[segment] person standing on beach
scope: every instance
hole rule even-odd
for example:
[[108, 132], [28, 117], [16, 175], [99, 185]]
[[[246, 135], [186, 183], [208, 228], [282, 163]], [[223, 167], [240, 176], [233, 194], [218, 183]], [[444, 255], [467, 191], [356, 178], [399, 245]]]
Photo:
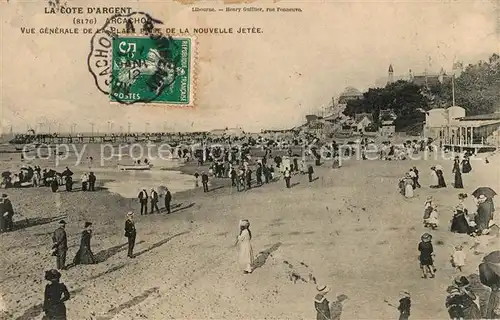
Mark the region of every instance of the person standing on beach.
[[420, 253], [420, 258], [419, 256], [420, 263], [420, 267], [422, 271], [422, 278], [427, 278], [427, 273], [429, 273], [431, 278], [434, 278], [434, 273], [436, 270], [433, 263], [433, 257], [434, 253], [433, 250], [433, 246], [431, 242], [432, 237], [429, 233], [424, 233], [421, 237], [421, 241], [418, 246], [418, 249]]
[[313, 167], [314, 166], [310, 165], [308, 167], [308, 174], [309, 182], [312, 182], [313, 180], [312, 175], [313, 177], [314, 171]]
[[165, 207], [168, 215], [169, 214], [171, 213], [171, 203], [172, 197], [171, 192], [167, 189], [169, 188], [165, 188]]
[[250, 224], [248, 220], [240, 220], [239, 224], [240, 230], [239, 234], [237, 238], [237, 244], [239, 244], [239, 264], [243, 269], [245, 274], [253, 273], [252, 266], [254, 262], [254, 258], [253, 251], [251, 243], [252, 236], [251, 232], [249, 228]]
[[88, 185], [88, 176], [86, 172], [84, 172], [81, 177], [82, 189], [82, 191], [87, 191]]
[[159, 196], [156, 190], [155, 191], [153, 187], [151, 190], [150, 200], [151, 202], [151, 210], [150, 212], [152, 215], [155, 210], [157, 214], [158, 212], [159, 214], [158, 200], [159, 202]]
[[134, 214], [132, 211], [127, 213], [127, 219], [125, 222], [125, 237], [127, 237], [128, 241], [128, 255], [126, 255], [130, 258], [134, 258], [133, 251], [135, 245], [136, 235], [136, 231], [135, 224], [133, 220], [133, 216]]
[[417, 188], [421, 188], [421, 186], [419, 182], [419, 170], [414, 166], [411, 171], [413, 171], [414, 175], [414, 178], [412, 177], [414, 181], [414, 186]]
[[198, 172], [196, 172], [194, 173], [195, 181], [195, 188], [199, 187], [199, 178], [200, 174], [199, 176]]
[[138, 197], [141, 206], [140, 210], [140, 214], [142, 215], [146, 215], [147, 213], [148, 194], [147, 193], [145, 188], [144, 188], [139, 192]]
[[67, 235], [65, 229], [66, 223], [64, 220], [60, 220], [59, 223], [60, 226], [54, 231], [52, 239], [54, 244], [53, 245], [53, 249], [55, 249], [56, 263], [58, 270], [65, 270], [66, 264], [66, 256], [68, 248], [67, 241]]
[[90, 172], [88, 178], [89, 187], [89, 191], [95, 191], [96, 176], [95, 176], [94, 172]]
[[331, 320], [331, 317], [329, 304], [330, 304], [326, 297], [326, 295], [330, 290], [328, 286], [324, 285], [320, 285], [318, 284], [316, 288], [318, 292], [315, 297], [314, 302], [315, 309], [317, 313], [316, 319], [319, 320]]
[[45, 290], [44, 296], [43, 311], [46, 313], [43, 319], [50, 320], [67, 320], [66, 309], [64, 302], [70, 299], [70, 294], [67, 288], [64, 284], [60, 282], [61, 274], [58, 270], [52, 269], [45, 272], [45, 279], [51, 283], [46, 285]]
[[291, 178], [291, 176], [290, 172], [288, 168], [286, 168], [284, 172], [284, 177], [286, 185], [286, 188], [291, 188], [290, 182]]
[[56, 177], [54, 177], [56, 176], [52, 177], [52, 180], [50, 184], [51, 190], [53, 193], [57, 192], [59, 185]]
[[2, 217], [4, 225], [4, 230], [7, 231], [12, 231], [13, 229], [13, 217], [14, 213], [13, 206], [7, 194], [2, 194], [2, 202], [0, 208], [0, 212], [2, 215]]
[[461, 171], [460, 166], [460, 161], [458, 155], [454, 160], [454, 164], [453, 166], [452, 173], [454, 173], [454, 188], [464, 189], [462, 188], [464, 188], [463, 184]]
[[202, 172], [201, 177], [203, 188], [204, 192], [209, 192], [208, 183], [209, 179], [207, 174], [204, 172]]

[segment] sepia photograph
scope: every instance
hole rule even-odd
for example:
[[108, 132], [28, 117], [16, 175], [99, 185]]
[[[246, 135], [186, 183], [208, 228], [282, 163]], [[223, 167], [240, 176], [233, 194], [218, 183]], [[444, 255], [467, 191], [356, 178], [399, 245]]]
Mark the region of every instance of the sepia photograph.
[[500, 213], [495, 211], [500, 190], [500, 2], [496, 0], [417, 1], [403, 0], [148, 0], [0, 0], [0, 320], [117, 320], [214, 319], [369, 320], [500, 319]]

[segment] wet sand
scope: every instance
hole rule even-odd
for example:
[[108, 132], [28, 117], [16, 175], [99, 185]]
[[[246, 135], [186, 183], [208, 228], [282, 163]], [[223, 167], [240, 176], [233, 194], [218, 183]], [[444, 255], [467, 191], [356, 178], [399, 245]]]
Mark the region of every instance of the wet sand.
[[[315, 317], [314, 303], [315, 285], [307, 281], [310, 272], [320, 281], [332, 287], [328, 297], [333, 302], [336, 295], [345, 294], [350, 298], [344, 302], [342, 319], [389, 319], [398, 317], [398, 311], [384, 303], [385, 298], [396, 304], [399, 290], [406, 289], [412, 293], [412, 319], [448, 318], [444, 303], [446, 287], [457, 274], [448, 262], [453, 244], [468, 242], [467, 249], [474, 243], [470, 237], [449, 233], [448, 227], [459, 192], [471, 192], [477, 187], [484, 185], [499, 189], [499, 158], [492, 158], [488, 166], [482, 161], [472, 161], [473, 172], [463, 177], [465, 187], [463, 191], [452, 188], [451, 161], [442, 163], [449, 188], [435, 191], [429, 188], [430, 177], [428, 168], [436, 162], [419, 161], [350, 161], [337, 171], [327, 167], [315, 168], [318, 179], [309, 184], [306, 176], [292, 176], [292, 189], [286, 189], [282, 181], [239, 193], [230, 187], [227, 179], [214, 185], [214, 191], [205, 194], [199, 189], [180, 192], [173, 198], [174, 214], [136, 216], [137, 231], [136, 259], [127, 259], [123, 227], [126, 211], [139, 209], [138, 202], [103, 190], [95, 192], [52, 193], [46, 188], [7, 190], [16, 209], [36, 225], [0, 235], [1, 265], [0, 289], [11, 319], [40, 319], [44, 286], [43, 271], [55, 266], [55, 260], [50, 255], [51, 235], [61, 217], [66, 220], [69, 240], [68, 262], [77, 251], [84, 221], [93, 221], [95, 232], [92, 241], [93, 251], [102, 262], [91, 266], [78, 266], [64, 272], [62, 280], [72, 292], [72, 298], [67, 304], [69, 319], [250, 319], [311, 319]], [[423, 204], [427, 196], [432, 194], [439, 205], [441, 228], [432, 232], [438, 270], [435, 279], [420, 279], [417, 247], [421, 234], [429, 231], [422, 226]], [[238, 231], [238, 221], [243, 218], [250, 219], [253, 238], [252, 243], [259, 267], [250, 275], [243, 275], [236, 262], [237, 255], [234, 241]], [[413, 165], [420, 169], [422, 189], [417, 189], [415, 199], [405, 199], [398, 193], [397, 182], [401, 175]], [[465, 274], [475, 273], [481, 256], [467, 251]], [[182, 169], [190, 173], [197, 167], [189, 165]]]

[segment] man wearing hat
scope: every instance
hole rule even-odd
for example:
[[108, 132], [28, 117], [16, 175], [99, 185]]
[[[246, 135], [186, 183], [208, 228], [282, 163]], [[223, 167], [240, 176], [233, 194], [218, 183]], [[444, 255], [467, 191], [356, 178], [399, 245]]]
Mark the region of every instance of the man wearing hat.
[[0, 206], [0, 212], [2, 216], [4, 228], [4, 231], [12, 231], [13, 229], [13, 217], [14, 213], [12, 204], [10, 200], [9, 199], [7, 194], [2, 194], [2, 202]]
[[147, 214], [147, 210], [148, 196], [147, 192], [145, 188], [144, 188], [139, 192], [138, 197], [141, 207], [140, 212], [141, 215], [146, 215]]
[[171, 213], [171, 205], [172, 197], [171, 192], [167, 189], [169, 188], [165, 188], [165, 197], [164, 202], [165, 200], [165, 207], [168, 215], [169, 214]]
[[400, 313], [399, 320], [408, 320], [410, 315], [411, 303], [411, 298], [410, 294], [408, 290], [404, 290], [400, 292], [400, 298], [399, 303], [398, 310]]
[[67, 241], [67, 237], [65, 229], [66, 222], [63, 220], [59, 221], [59, 226], [54, 232], [52, 239], [54, 244], [53, 247], [55, 250], [57, 269], [60, 270], [64, 270], [66, 265], [66, 255], [68, 248]]
[[328, 286], [324, 285], [320, 285], [318, 284], [316, 288], [318, 292], [316, 296], [315, 297], [314, 303], [316, 311], [317, 311], [317, 315], [316, 319], [319, 320], [330, 320], [331, 318], [329, 304], [329, 302], [325, 296], [330, 290]]
[[125, 235], [128, 239], [128, 257], [130, 258], [134, 258], [133, 251], [135, 245], [136, 233], [135, 224], [133, 220], [134, 213], [131, 211], [127, 213], [127, 219], [125, 223]]
[[159, 202], [159, 196], [157, 192], [154, 188], [151, 188], [151, 196], [150, 194], [151, 202], [151, 212], [150, 212], [152, 215], [155, 210], [157, 214], [158, 212], [159, 214], [158, 200]]
[[475, 221], [477, 225], [478, 231], [482, 233], [486, 233], [488, 229], [492, 214], [491, 213], [491, 206], [487, 203], [487, 199], [485, 195], [480, 195], [478, 198], [478, 203], [476, 221]]

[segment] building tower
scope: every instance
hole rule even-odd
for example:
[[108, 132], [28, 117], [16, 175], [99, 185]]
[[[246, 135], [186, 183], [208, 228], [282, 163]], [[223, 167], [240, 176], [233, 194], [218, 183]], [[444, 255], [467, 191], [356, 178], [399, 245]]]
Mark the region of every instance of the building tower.
[[393, 73], [394, 73], [393, 70], [392, 64], [389, 65], [388, 74], [388, 84], [390, 84], [394, 82]]

